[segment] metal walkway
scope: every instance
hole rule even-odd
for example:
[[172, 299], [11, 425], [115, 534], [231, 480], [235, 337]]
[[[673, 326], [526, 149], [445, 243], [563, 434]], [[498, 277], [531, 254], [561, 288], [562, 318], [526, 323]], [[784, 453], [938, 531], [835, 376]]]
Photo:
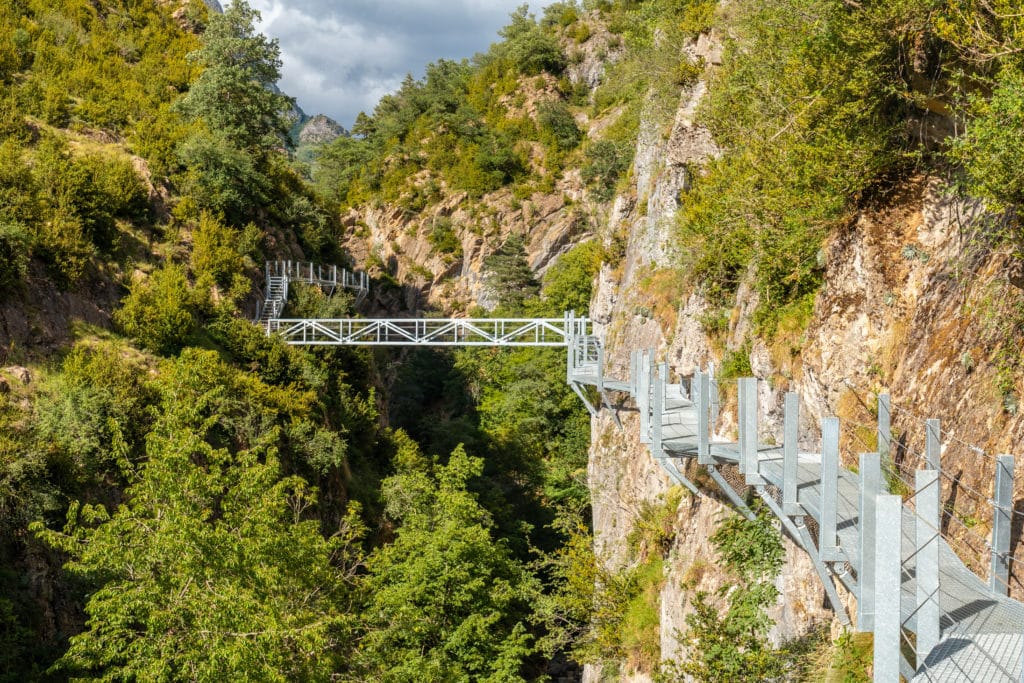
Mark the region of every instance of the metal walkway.
[[355, 294], [355, 305], [358, 306], [365, 298], [369, 291], [369, 279], [365, 272], [354, 272], [335, 266], [323, 266], [307, 262], [287, 261], [273, 261], [265, 263], [265, 285], [264, 300], [258, 305], [255, 320], [264, 325], [280, 317], [287, 301], [289, 282], [301, 282], [317, 285], [329, 296], [339, 287], [353, 290]]
[[[889, 398], [879, 397], [878, 452], [861, 454], [857, 475], [839, 466], [839, 420], [824, 419], [820, 453], [798, 452], [798, 395], [787, 393], [783, 445], [768, 445], [758, 442], [757, 379], [738, 380], [738, 442], [714, 440], [719, 411], [718, 384], [710, 371], [671, 384], [666, 363], [653, 363], [654, 351], [634, 352], [627, 381], [604, 377], [603, 345], [591, 332], [588, 320], [568, 313], [561, 319], [281, 319], [266, 309], [279, 313], [286, 297], [286, 289], [280, 307], [266, 306], [260, 320], [268, 334], [277, 334], [293, 345], [321, 345], [566, 347], [568, 383], [595, 415], [603, 403], [619, 420], [608, 395], [613, 391], [633, 398], [639, 413], [640, 439], [671, 479], [698, 495], [704, 495], [691, 481], [693, 469], [702, 467], [738, 511], [752, 518], [747, 494], [760, 496], [788, 534], [810, 557], [834, 612], [845, 625], [853, 622], [839, 599], [838, 581], [857, 598], [856, 629], [874, 633], [874, 676], [877, 681], [1000, 681], [1024, 683], [1024, 604], [1007, 597], [1010, 565], [1010, 528], [1013, 512], [1013, 457], [999, 455], [994, 490], [990, 580], [986, 583], [965, 565], [942, 530], [941, 471], [938, 422], [927, 421], [927, 460], [916, 474], [906, 500], [887, 491], [882, 469], [889, 460], [891, 439]], [[273, 290], [268, 269], [268, 293]]]
[[640, 437], [671, 479], [700, 495], [687, 473], [702, 466], [723, 493], [743, 514], [751, 515], [744, 496], [749, 490], [761, 498], [790, 536], [812, 559], [832, 608], [843, 623], [852, 623], [840, 602], [836, 580], [857, 598], [856, 629], [875, 633], [874, 674], [878, 681], [1024, 681], [1024, 604], [1008, 598], [1009, 524], [1012, 507], [1012, 456], [1000, 456], [995, 489], [991, 581], [985, 582], [965, 565], [941, 532], [940, 470], [937, 420], [929, 426], [929, 460], [917, 473], [908, 500], [887, 493], [882, 465], [888, 458], [890, 404], [887, 396], [880, 397], [878, 433], [881, 452], [861, 453], [857, 475], [839, 466], [839, 420], [829, 417], [823, 422], [821, 453], [804, 453], [797, 450], [798, 395], [787, 394], [783, 445], [775, 446], [758, 443], [757, 379], [738, 380], [738, 442], [713, 441], [718, 410], [717, 383], [708, 373], [697, 372], [688, 382], [668, 383], [668, 365], [652, 363], [653, 352], [634, 353], [629, 382], [601, 380], [592, 368], [576, 378], [599, 389], [623, 391], [633, 397], [640, 414]]

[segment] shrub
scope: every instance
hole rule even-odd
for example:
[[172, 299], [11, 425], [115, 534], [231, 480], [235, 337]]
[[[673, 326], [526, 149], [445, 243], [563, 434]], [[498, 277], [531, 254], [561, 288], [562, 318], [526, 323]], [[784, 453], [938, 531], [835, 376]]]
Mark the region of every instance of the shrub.
[[122, 307], [114, 312], [114, 319], [128, 335], [150, 350], [166, 354], [174, 353], [181, 348], [190, 334], [195, 323], [191, 303], [191, 294], [185, 274], [181, 267], [173, 264], [167, 264], [148, 279], [138, 278], [133, 282], [128, 295], [122, 302]]
[[549, 100], [539, 103], [537, 117], [542, 139], [550, 146], [561, 151], [568, 151], [573, 149], [582, 141], [583, 134], [567, 106], [561, 102]]
[[628, 169], [631, 162], [631, 148], [624, 143], [616, 142], [609, 140], [600, 140], [593, 143], [586, 148], [586, 158], [582, 170], [583, 180], [590, 185], [592, 191], [600, 199], [607, 201], [614, 195], [615, 187], [619, 177]]
[[499, 32], [506, 40], [501, 50], [520, 74], [529, 76], [547, 72], [557, 75], [563, 71], [566, 65], [566, 59], [556, 38], [542, 29], [536, 22], [533, 15], [528, 14], [527, 6], [523, 5], [510, 15], [511, 23]]
[[192, 268], [198, 280], [209, 278], [222, 287], [230, 286], [233, 276], [242, 272], [242, 257], [238, 250], [240, 239], [240, 231], [225, 225], [209, 214], [205, 212], [201, 217], [198, 225], [193, 232], [193, 248], [191, 256]]
[[456, 258], [461, 258], [463, 249], [461, 242], [456, 234], [450, 219], [445, 217], [440, 217], [435, 219], [428, 235], [428, 241], [432, 245], [433, 249], [439, 253], [452, 255]]
[[966, 172], [969, 189], [1001, 208], [1009, 204], [1024, 204], [1024, 105], [1024, 73], [1013, 69], [1003, 69], [996, 80], [995, 88], [990, 99], [980, 96], [971, 97], [971, 111], [973, 118], [969, 121], [966, 134], [955, 143], [952, 149], [953, 157], [962, 163]]
[[27, 229], [21, 224], [0, 221], [0, 286], [8, 287], [22, 280], [27, 273], [27, 268], [31, 251], [31, 240]]

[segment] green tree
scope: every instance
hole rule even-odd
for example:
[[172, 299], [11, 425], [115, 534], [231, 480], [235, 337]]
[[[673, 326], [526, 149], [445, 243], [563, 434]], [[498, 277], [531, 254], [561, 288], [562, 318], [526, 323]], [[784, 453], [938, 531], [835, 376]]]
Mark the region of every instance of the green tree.
[[761, 507], [754, 521], [733, 513], [721, 522], [710, 540], [717, 550], [724, 564], [737, 579], [735, 585], [727, 585], [718, 592], [718, 600], [726, 602], [723, 610], [704, 591], [698, 591], [693, 600], [694, 612], [685, 618], [688, 628], [683, 637], [690, 655], [686, 662], [667, 666], [665, 680], [686, 680], [739, 682], [753, 680], [770, 680], [782, 678], [791, 664], [786, 652], [775, 650], [766, 638], [771, 622], [765, 610], [775, 603], [779, 593], [772, 582], [782, 566], [784, 551], [779, 533], [773, 526], [768, 512]]
[[583, 137], [583, 133], [578, 126], [572, 114], [564, 103], [554, 100], [545, 100], [538, 105], [537, 119], [541, 132], [542, 139], [558, 151], [568, 151], [573, 149], [579, 144]]
[[491, 292], [497, 296], [501, 307], [513, 313], [519, 313], [528, 299], [537, 295], [540, 287], [529, 265], [522, 235], [512, 235], [492, 254], [485, 258], [484, 265], [486, 272], [486, 283]]
[[534, 16], [528, 12], [528, 5], [523, 4], [510, 15], [510, 23], [499, 32], [505, 40], [499, 49], [499, 53], [506, 57], [522, 75], [535, 75], [545, 71], [558, 75], [564, 70], [567, 63], [565, 56], [556, 38], [537, 23]]
[[260, 15], [243, 0], [234, 0], [222, 14], [212, 14], [202, 39], [202, 47], [189, 57], [206, 67], [180, 103], [181, 110], [189, 117], [202, 120], [210, 131], [219, 131], [232, 143], [243, 149], [265, 151], [282, 145], [289, 128], [284, 113], [292, 102], [289, 98], [271, 89], [280, 77], [281, 60], [277, 42], [255, 32], [254, 25]]
[[1024, 109], [1024, 72], [1005, 68], [995, 80], [995, 87], [989, 98], [978, 94], [971, 98], [971, 116], [965, 135], [956, 141], [953, 147], [953, 156], [964, 164], [971, 190], [990, 201], [999, 209], [1012, 205], [1024, 205]]
[[367, 561], [369, 600], [364, 615], [368, 632], [358, 649], [364, 678], [389, 682], [420, 681], [522, 681], [523, 660], [535, 650], [526, 627], [539, 587], [522, 564], [513, 558], [505, 543], [492, 537], [493, 519], [466, 488], [469, 481], [482, 473], [483, 460], [467, 456], [461, 447], [455, 450], [446, 466], [428, 464], [409, 442], [399, 455], [400, 472], [383, 483], [386, 514], [400, 524], [394, 542], [375, 551]]
[[[72, 504], [63, 533], [33, 527], [46, 542], [70, 555], [66, 569], [95, 585], [86, 605], [87, 629], [74, 637], [59, 666], [84, 680], [189, 680], [328, 681], [343, 665], [343, 656], [353, 636], [352, 602], [361, 526], [353, 509], [335, 534], [324, 539], [318, 522], [308, 514], [317, 499], [302, 478], [283, 476], [278, 455], [279, 428], [252, 415], [240, 422], [233, 416], [239, 401], [234, 373], [211, 352], [191, 350], [164, 367], [161, 378], [161, 415], [147, 439], [147, 460], [135, 482], [125, 490], [124, 502], [112, 511], [97, 505]], [[270, 389], [249, 381], [250, 394], [267, 396]], [[254, 402], [247, 409], [264, 413], [269, 406]]]

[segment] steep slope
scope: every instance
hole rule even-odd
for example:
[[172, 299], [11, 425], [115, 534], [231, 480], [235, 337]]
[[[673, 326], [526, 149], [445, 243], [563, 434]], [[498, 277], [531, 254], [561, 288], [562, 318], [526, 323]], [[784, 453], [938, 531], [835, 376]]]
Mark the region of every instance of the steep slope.
[[[793, 36], [764, 34], [764, 23], [792, 9], [789, 3], [762, 5], [739, 3], [722, 10], [710, 39], [671, 45], [709, 67], [668, 116], [647, 116], [641, 125], [630, 187], [616, 199], [603, 237], [606, 245], [626, 243], [620, 259], [604, 264], [591, 312], [607, 339], [607, 377], [627, 377], [631, 351], [651, 347], [682, 378], [709, 364], [718, 369], [724, 391], [721, 436], [735, 436], [735, 376], [759, 376], [761, 410], [773, 427], [761, 440], [781, 440], [782, 401], [786, 390], [800, 394], [802, 441], [817, 443], [820, 418], [835, 415], [843, 419], [843, 463], [856, 468], [856, 453], [876, 449], [874, 404], [879, 393], [892, 394], [896, 440], [890, 478], [895, 491], [913, 493], [901, 480], [912, 480], [924, 449], [924, 418], [942, 419], [944, 488], [950, 541], [965, 562], [984, 577], [989, 569], [986, 547], [993, 513], [989, 500], [996, 453], [1013, 452], [1020, 442], [1018, 339], [1022, 293], [1012, 282], [1020, 227], [1013, 211], [960, 194], [956, 172], [936, 150], [957, 150], [971, 140], [950, 141], [949, 107], [935, 102], [898, 111], [907, 118], [889, 130], [915, 125], [913, 138], [894, 137], [889, 148], [870, 148], [875, 142], [853, 142], [852, 173], [863, 173], [876, 160], [886, 171], [836, 195], [845, 209], [822, 215], [818, 198], [830, 192], [829, 161], [812, 155], [792, 164], [791, 150], [818, 136], [821, 147], [836, 128], [817, 129], [814, 108], [836, 81], [822, 80], [818, 92], [787, 106], [785, 94], [770, 99], [757, 80], [793, 42]], [[628, 657], [609, 660], [589, 669], [585, 680], [649, 680], [660, 659], [691, 663], [702, 655], [688, 634], [703, 624], [701, 593], [713, 595], [734, 580], [719, 551], [707, 544], [726, 509], [714, 484], [698, 479], [703, 497], [682, 496], [630, 435], [638, 432], [628, 404], [618, 413], [626, 428], [620, 432], [607, 411], [593, 424], [589, 477], [593, 496], [595, 547], [600, 562], [621, 571], [660, 554], [667, 569], [653, 581], [658, 651], [643, 657], [634, 637]], [[773, 643], [795, 641], [823, 626], [834, 637], [839, 630], [805, 554], [786, 539], [786, 561], [775, 580], [779, 599], [768, 609]], [[869, 13], [818, 2], [820, 27], [831, 22], [829, 39], [870, 28]], [[963, 52], [944, 65], [920, 44], [949, 38], [948, 27], [919, 37], [917, 70], [927, 70], [952, 91], [948, 70], [971, 61]], [[652, 509], [661, 510], [662, 548], [636, 545], [637, 534], [650, 527]], [[882, 160], [901, 147], [922, 159], [917, 167]], [[725, 634], [730, 613], [725, 593], [718, 593], [718, 626]], [[784, 218], [790, 191], [802, 215]], [[912, 90], [921, 83], [911, 75], [898, 86]], [[1019, 579], [1011, 577], [1010, 594], [1021, 596]], [[721, 35], [731, 36], [724, 57], [718, 43]], [[902, 48], [878, 51], [883, 63]], [[761, 125], [775, 133], [758, 138], [753, 131]], [[1004, 75], [1018, 68], [1013, 61], [1004, 65]], [[813, 44], [815, 27], [802, 37]], [[843, 146], [863, 132], [853, 129]], [[997, 21], [981, 11], [979, 22]], [[876, 118], [864, 128], [886, 125]], [[775, 119], [773, 107], [789, 113]]]

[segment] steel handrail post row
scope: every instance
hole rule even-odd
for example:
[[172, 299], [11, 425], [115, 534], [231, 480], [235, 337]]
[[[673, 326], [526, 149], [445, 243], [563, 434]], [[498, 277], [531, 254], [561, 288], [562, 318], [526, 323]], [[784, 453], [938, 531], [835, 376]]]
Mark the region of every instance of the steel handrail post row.
[[940, 624], [941, 612], [939, 601], [940, 577], [939, 573], [940, 551], [940, 472], [933, 470], [916, 470], [915, 475], [915, 552], [914, 556], [916, 592], [916, 636], [917, 668], [922, 668], [928, 655], [940, 640], [941, 630]]
[[876, 516], [876, 502], [881, 490], [880, 456], [876, 453], [861, 453], [859, 457], [859, 471], [860, 495], [858, 521], [859, 541], [858, 592], [857, 627], [860, 632], [874, 632], [876, 603], [878, 596], [874, 595], [876, 560], [875, 552]]
[[1009, 554], [1010, 550], [1014, 485], [1014, 457], [1010, 455], [999, 455], [996, 459], [996, 468], [993, 494], [993, 523], [991, 547], [990, 578], [989, 582], [991, 591], [996, 594], [1009, 595]]
[[785, 396], [784, 411], [783, 468], [783, 513], [789, 515], [800, 515], [804, 514], [798, 500], [797, 484], [798, 480], [798, 464], [799, 450], [798, 446], [799, 424], [799, 395], [795, 392], [787, 392]]

